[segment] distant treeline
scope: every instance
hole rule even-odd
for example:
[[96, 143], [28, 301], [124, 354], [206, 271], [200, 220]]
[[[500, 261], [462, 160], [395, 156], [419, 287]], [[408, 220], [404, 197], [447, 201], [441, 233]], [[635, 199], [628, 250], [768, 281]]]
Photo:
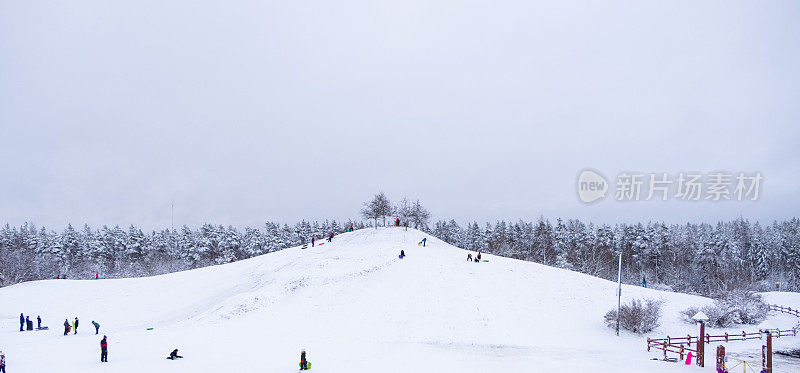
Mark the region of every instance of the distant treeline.
[[133, 277], [155, 275], [225, 263], [256, 256], [309, 242], [314, 235], [318, 240], [330, 233], [341, 233], [352, 224], [354, 229], [360, 229], [370, 226], [359, 221], [338, 222], [334, 221], [312, 222], [302, 221], [292, 226], [269, 222], [260, 229], [246, 227], [241, 233], [235, 227], [206, 224], [195, 230], [183, 225], [181, 229], [146, 232], [132, 225], [126, 230], [116, 226], [112, 228], [105, 226], [98, 230], [85, 225], [80, 231], [69, 225], [60, 233], [26, 223], [18, 228], [7, 225], [0, 230], [0, 287], [24, 281], [64, 277], [78, 279], [94, 278], [96, 274], [104, 278]]
[[431, 233], [449, 243], [464, 248], [573, 270], [616, 281], [617, 277], [618, 257], [621, 251], [623, 263], [623, 281], [640, 285], [644, 277], [651, 284], [676, 291], [710, 294], [726, 290], [743, 289], [774, 290], [779, 282], [781, 290], [800, 291], [800, 219], [795, 218], [765, 226], [742, 219], [715, 224], [699, 224], [667, 225], [663, 223], [600, 225], [587, 224], [579, 220], [555, 220], [554, 224], [542, 217], [535, 223], [521, 221], [514, 223], [499, 222], [482, 226], [473, 222], [463, 229], [453, 220], [436, 222]]
[[[425, 221], [419, 228], [461, 248], [565, 268], [616, 281], [618, 254], [623, 253], [623, 281], [639, 284], [644, 276], [649, 284], [679, 291], [707, 294], [722, 290], [745, 289], [774, 289], [776, 282], [781, 284], [781, 290], [800, 291], [800, 219], [796, 218], [764, 226], [742, 219], [714, 224], [667, 225], [663, 223], [600, 225], [587, 224], [578, 220], [549, 220], [542, 218], [535, 222], [468, 224], [464, 229], [454, 221], [437, 221], [431, 228]], [[69, 225], [60, 233], [26, 223], [19, 227], [4, 226], [0, 232], [0, 286], [19, 282], [60, 277], [83, 279], [93, 278], [97, 273], [104, 278], [147, 276], [225, 263], [275, 251], [309, 242], [312, 235], [320, 239], [331, 233], [341, 233], [352, 224], [355, 229], [373, 227], [372, 222], [352, 221], [300, 222], [292, 225], [269, 222], [259, 229], [247, 227], [242, 232], [233, 227], [206, 224], [195, 230], [185, 226], [179, 229], [144, 232], [133, 225], [127, 229], [103, 227], [98, 230], [86, 225], [78, 231]]]

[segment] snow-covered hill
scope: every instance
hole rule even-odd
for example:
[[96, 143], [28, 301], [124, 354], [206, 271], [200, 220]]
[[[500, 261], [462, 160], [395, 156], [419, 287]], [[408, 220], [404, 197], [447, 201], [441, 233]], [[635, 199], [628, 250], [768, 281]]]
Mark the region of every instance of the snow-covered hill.
[[[645, 337], [627, 334], [618, 337], [603, 324], [603, 313], [616, 306], [615, 283], [574, 272], [485, 254], [486, 263], [466, 262], [466, 252], [416, 230], [383, 227], [342, 234], [329, 243], [309, 249], [292, 248], [235, 263], [147, 278], [108, 280], [53, 280], [25, 283], [0, 289], [1, 314], [0, 349], [5, 352], [10, 372], [282, 372], [296, 371], [300, 349], [305, 348], [316, 372], [471, 372], [522, 371], [564, 372], [676, 372], [699, 368], [649, 360], [659, 354], [646, 352]], [[650, 336], [697, 334], [696, 327], [680, 322], [678, 312], [686, 307], [711, 302], [705, 298], [624, 285], [623, 299], [646, 297], [661, 298], [665, 301], [662, 326]], [[32, 316], [41, 315], [50, 331], [18, 332], [19, 312]], [[91, 321], [98, 321], [109, 342], [109, 363], [99, 363], [99, 336], [95, 336]], [[800, 307], [800, 293], [765, 294], [773, 302]], [[784, 315], [771, 316], [761, 327], [791, 327], [799, 321]], [[734, 354], [758, 353], [759, 341], [727, 345]], [[82, 320], [78, 335], [62, 336], [64, 318]], [[800, 346], [800, 337], [776, 340], [776, 347]], [[779, 358], [775, 372], [788, 372], [798, 368]], [[185, 358], [172, 362], [164, 358], [176, 347]], [[707, 358], [706, 371], [712, 372], [713, 358]], [[424, 237], [428, 237], [427, 248], [416, 245]], [[408, 256], [404, 259], [397, 258], [401, 248]]]

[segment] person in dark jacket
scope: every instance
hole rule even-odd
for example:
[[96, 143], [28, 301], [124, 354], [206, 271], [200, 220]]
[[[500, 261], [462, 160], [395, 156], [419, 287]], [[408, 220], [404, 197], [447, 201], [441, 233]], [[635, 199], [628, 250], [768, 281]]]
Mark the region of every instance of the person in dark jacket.
[[479, 252], [476, 257], [476, 258], [479, 262], [481, 259], [481, 253]]
[[99, 334], [99, 330], [100, 324], [93, 320], [92, 319], [92, 323], [96, 330], [96, 335]]
[[33, 329], [33, 323], [29, 318], [29, 316], [26, 316], [26, 329], [30, 331], [34, 330]]
[[64, 334], [65, 336], [68, 335], [70, 329], [70, 325], [68, 319], [65, 319], [64, 326]]
[[108, 362], [107, 357], [108, 353], [107, 346], [107, 337], [104, 335], [100, 343], [101, 351], [101, 362]]
[[0, 352], [0, 372], [4, 373], [6, 372], [5, 369], [6, 362], [5, 361], [5, 356], [3, 352], [1, 350]]
[[40, 329], [41, 329], [41, 318], [38, 314], [37, 316], [37, 328]]
[[75, 317], [74, 326], [74, 334], [77, 334], [78, 324], [79, 326], [79, 321], [77, 317]]
[[308, 369], [307, 364], [306, 355], [306, 351], [302, 349], [301, 353], [300, 370], [306, 370]]
[[468, 252], [467, 261], [471, 261], [470, 262], [472, 261], [472, 255], [473, 254], [469, 253]]
[[182, 356], [178, 355], [178, 349], [174, 349], [170, 354], [168, 358], [166, 359], [174, 360], [180, 358], [182, 358]]
[[24, 331], [25, 322], [25, 318], [23, 314], [21, 312], [20, 317], [20, 331]]
[[311, 239], [312, 247], [316, 246], [315, 245], [315, 236], [312, 236], [312, 241]]
[[399, 256], [400, 259], [404, 258], [405, 256], [404, 250], [401, 250], [401, 252]]

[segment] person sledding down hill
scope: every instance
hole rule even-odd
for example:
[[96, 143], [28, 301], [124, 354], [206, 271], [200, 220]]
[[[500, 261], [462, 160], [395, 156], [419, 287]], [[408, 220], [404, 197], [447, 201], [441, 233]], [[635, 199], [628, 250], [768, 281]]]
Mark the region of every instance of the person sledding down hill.
[[174, 349], [167, 358], [168, 359], [173, 360], [178, 359], [183, 357], [179, 355], [178, 354], [178, 349]]

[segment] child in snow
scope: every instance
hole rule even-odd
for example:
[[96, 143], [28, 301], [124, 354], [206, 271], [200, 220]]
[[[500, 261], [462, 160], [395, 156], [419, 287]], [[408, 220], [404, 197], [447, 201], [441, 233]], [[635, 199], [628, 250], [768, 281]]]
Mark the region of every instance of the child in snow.
[[308, 370], [306, 356], [306, 351], [302, 349], [301, 353], [300, 370]]
[[5, 367], [6, 363], [5, 360], [5, 356], [3, 352], [1, 350], [0, 353], [0, 372], [5, 373]]
[[93, 320], [92, 319], [92, 323], [96, 330], [96, 335], [99, 334], [99, 330], [100, 324], [96, 322]]
[[178, 349], [174, 349], [170, 354], [168, 358], [166, 359], [174, 360], [180, 358], [182, 358], [182, 356], [178, 355]]
[[399, 256], [400, 260], [401, 259], [405, 257], [404, 250], [401, 250], [401, 252]]
[[64, 335], [67, 336], [70, 330], [70, 324], [68, 320], [69, 319], [65, 319], [64, 326]]
[[107, 336], [106, 338], [105, 334], [100, 343], [101, 351], [101, 362], [108, 362], [107, 357], [108, 354], [107, 349]]
[[472, 255], [473, 254], [469, 253], [468, 252], [467, 261], [471, 261], [470, 262], [472, 261]]

